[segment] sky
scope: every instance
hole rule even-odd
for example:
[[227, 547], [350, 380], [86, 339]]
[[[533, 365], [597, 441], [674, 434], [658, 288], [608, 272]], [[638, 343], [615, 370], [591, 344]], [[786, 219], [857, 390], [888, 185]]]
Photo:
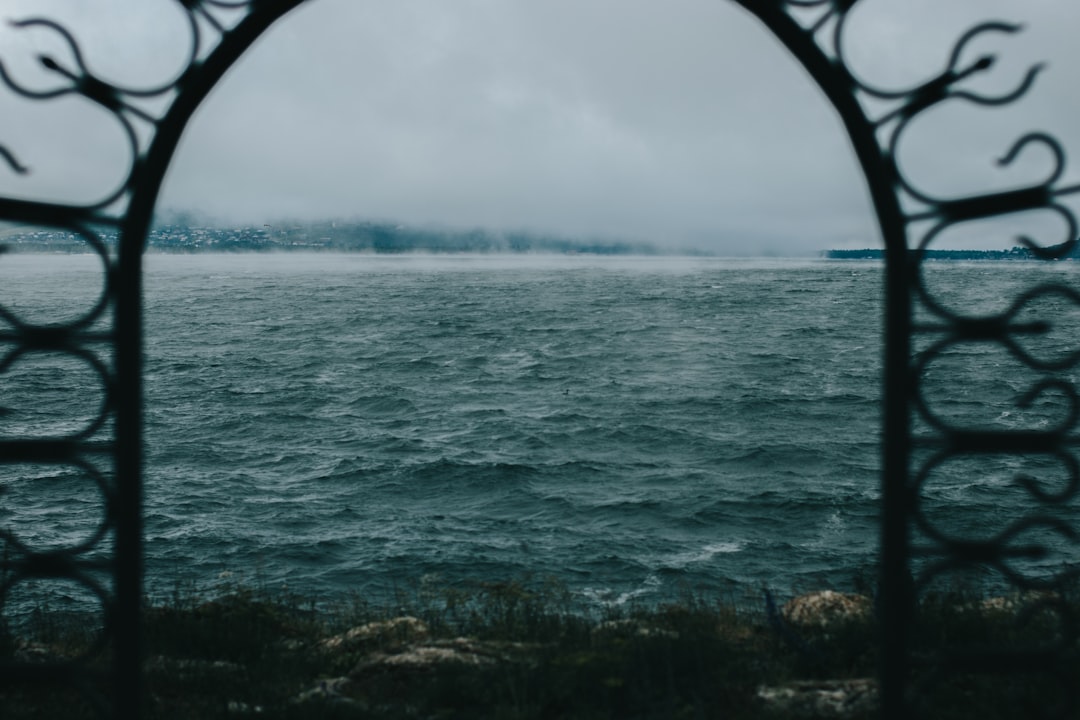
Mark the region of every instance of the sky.
[[[863, 179], [836, 114], [799, 65], [749, 13], [727, 0], [311, 0], [277, 24], [232, 70], [199, 110], [186, 132], [163, 188], [159, 209], [193, 211], [222, 223], [270, 224], [317, 219], [369, 219], [414, 225], [532, 231], [593, 239], [624, 239], [733, 255], [801, 255], [832, 247], [873, 247], [881, 244]], [[992, 110], [952, 102], [919, 119], [900, 154], [905, 169], [926, 191], [946, 197], [1025, 184], [1049, 174], [1049, 153], [1033, 147], [1005, 171], [994, 163], [1018, 138], [1035, 129], [1056, 135], [1071, 158], [1080, 157], [1079, 4], [1073, 0], [862, 0], [851, 16], [845, 49], [858, 76], [891, 90], [908, 88], [943, 70], [956, 38], [972, 24], [992, 18], [1025, 23], [1022, 34], [981, 37], [964, 59], [995, 51], [1000, 58], [992, 72], [966, 82], [965, 87], [993, 94], [1013, 89], [1035, 61], [1048, 63], [1031, 93], [1016, 105]], [[125, 141], [113, 121], [76, 99], [31, 104], [0, 91], [0, 141], [34, 171], [19, 177], [0, 167], [2, 195], [87, 202], [103, 195], [124, 175]], [[3, 0], [0, 18], [57, 17], [78, 37], [91, 70], [111, 81], [136, 87], [166, 82], [182, 61], [187, 35], [175, 0]], [[37, 89], [57, 84], [31, 62], [43, 50], [68, 57], [48, 32], [0, 28], [0, 59], [22, 82]], [[1020, 224], [1011, 219], [946, 239], [958, 247], [1009, 247]], [[1029, 219], [1049, 244], [1062, 241], [1060, 224], [1037, 217]]]

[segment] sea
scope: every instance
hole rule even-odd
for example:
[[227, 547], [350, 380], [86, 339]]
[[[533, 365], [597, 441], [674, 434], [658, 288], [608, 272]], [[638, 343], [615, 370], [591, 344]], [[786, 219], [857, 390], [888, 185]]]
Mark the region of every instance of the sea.
[[[145, 554], [147, 595], [164, 598], [177, 588], [255, 587], [293, 591], [320, 601], [360, 596], [377, 603], [426, 588], [474, 587], [486, 583], [554, 581], [587, 606], [664, 602], [682, 597], [749, 597], [767, 587], [782, 595], [824, 588], [864, 589], [877, 563], [880, 505], [883, 267], [876, 261], [618, 256], [279, 254], [150, 254], [145, 261]], [[54, 549], [92, 542], [91, 554], [107, 550], [112, 536], [97, 537], [104, 515], [102, 494], [79, 468], [8, 465], [0, 482], [0, 527], [28, 547]], [[6, 436], [68, 431], [92, 422], [101, 401], [100, 380], [86, 359], [66, 356], [8, 366], [0, 426]], [[997, 534], [1035, 503], [1019, 484], [1015, 457], [991, 457], [977, 466], [945, 462], [923, 486], [922, 512], [946, 532]], [[100, 260], [90, 255], [12, 255], [0, 262], [0, 303], [20, 317], [37, 322], [70, 321], [91, 308], [104, 287]], [[1032, 384], [980, 349], [961, 373], [935, 370], [936, 413], [986, 411], [990, 429], [1045, 426], [1072, 401], [1051, 387], [1026, 406], [1017, 400]], [[1040, 281], [1075, 282], [1080, 271], [1075, 263], [986, 262], [932, 264], [925, 280], [951, 302], [991, 312], [1008, 307], [1018, 289]], [[1075, 547], [1058, 537], [1042, 567], [1076, 561]], [[1052, 509], [1075, 524], [1074, 506]]]

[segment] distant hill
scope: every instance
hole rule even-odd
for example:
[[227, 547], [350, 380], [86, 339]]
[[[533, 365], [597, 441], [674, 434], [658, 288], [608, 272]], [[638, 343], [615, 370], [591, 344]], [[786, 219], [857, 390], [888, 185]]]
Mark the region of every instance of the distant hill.
[[[451, 230], [410, 227], [392, 223], [357, 221], [353, 222], [328, 221], [313, 223], [283, 223], [271, 225], [234, 227], [194, 226], [179, 221], [155, 225], [148, 238], [148, 248], [160, 251], [190, 253], [198, 252], [301, 251], [367, 252], [383, 254], [420, 253], [530, 253], [618, 255], [656, 255], [662, 253], [656, 246], [648, 243], [601, 239], [580, 239], [522, 232], [497, 232], [478, 229]], [[5, 232], [0, 242], [6, 250], [18, 252], [85, 252], [89, 249], [84, 240], [71, 232], [34, 228], [14, 228]], [[108, 246], [116, 243], [115, 230], [101, 234], [102, 239]]]
[[394, 223], [361, 221], [350, 222], [325, 221], [314, 223], [285, 223], [258, 227], [219, 229], [166, 225], [154, 228], [149, 237], [150, 248], [182, 252], [263, 250], [369, 252], [382, 254], [421, 253], [577, 253], [618, 255], [633, 254], [658, 254], [658, 249], [651, 244], [604, 240], [586, 240], [518, 232], [493, 232], [480, 229], [452, 230], [411, 227]]
[[362, 251], [381, 253], [425, 252], [430, 253], [577, 253], [621, 255], [628, 254], [659, 254], [655, 245], [614, 240], [580, 239], [523, 232], [499, 232], [480, 229], [460, 230], [420, 228], [385, 222], [339, 222], [296, 225], [264, 226], [266, 241], [272, 248], [317, 250]]

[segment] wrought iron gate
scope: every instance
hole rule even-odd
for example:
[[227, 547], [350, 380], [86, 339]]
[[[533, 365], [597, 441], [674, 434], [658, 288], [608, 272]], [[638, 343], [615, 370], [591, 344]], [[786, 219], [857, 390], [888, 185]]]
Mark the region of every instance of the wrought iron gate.
[[[1022, 98], [1039, 72], [1034, 67], [1012, 93], [989, 98], [965, 88], [970, 77], [992, 71], [993, 57], [964, 60], [969, 43], [985, 34], [1016, 33], [1019, 27], [996, 21], [979, 25], [960, 37], [945, 69], [915, 87], [889, 91], [861, 81], [848, 63], [842, 42], [855, 0], [734, 0], [764, 23], [802, 64], [836, 109], [866, 177], [885, 245], [885, 291], [879, 618], [883, 651], [880, 674], [882, 715], [894, 719], [917, 714], [930, 686], [950, 673], [1042, 672], [1051, 677], [1078, 640], [1075, 620], [1055, 588], [1073, 574], [1070, 568], [1032, 578], [1015, 564], [1046, 554], [1046, 546], [1021, 540], [1028, 531], [1047, 531], [1075, 541], [1077, 530], [1055, 511], [1076, 500], [1080, 467], [1074, 455], [1080, 399], [1069, 373], [1080, 363], [1080, 349], [1050, 352], [1025, 340], [1045, 336], [1054, 326], [1052, 317], [1030, 317], [1032, 308], [1057, 312], [1080, 303], [1080, 293], [1066, 285], [1044, 284], [1023, 290], [1003, 312], [981, 316], [950, 306], [927, 277], [924, 252], [948, 229], [982, 219], [1043, 209], [1064, 219], [1066, 236], [1046, 247], [1024, 237], [1020, 241], [1041, 259], [1057, 259], [1074, 251], [1077, 222], [1060, 198], [1080, 189], [1064, 182], [1064, 153], [1055, 138], [1035, 131], [1016, 140], [1000, 162], [1006, 165], [1033, 147], [1049, 151], [1055, 166], [1041, 184], [978, 196], [941, 199], [926, 192], [906, 176], [897, 155], [906, 130], [926, 111], [943, 103], [1008, 104]], [[63, 466], [95, 487], [102, 507], [101, 525], [75, 546], [39, 548], [1, 527], [0, 606], [15, 592], [38, 582], [71, 582], [100, 601], [104, 628], [91, 654], [112, 657], [108, 683], [89, 676], [88, 657], [45, 666], [0, 660], [0, 683], [56, 683], [78, 687], [103, 716], [137, 718], [141, 709], [140, 604], [142, 581], [142, 256], [161, 182], [188, 120], [216, 83], [262, 32], [304, 0], [176, 0], [187, 16], [191, 38], [187, 62], [178, 77], [155, 88], [122, 88], [90, 73], [72, 31], [46, 18], [25, 18], [15, 26], [50, 30], [70, 46], [69, 59], [39, 58], [61, 85], [45, 92], [22, 86], [0, 63], [0, 78], [12, 93], [36, 101], [75, 96], [108, 112], [129, 140], [132, 161], [122, 184], [88, 205], [71, 205], [0, 198], [0, 220], [65, 231], [102, 259], [103, 290], [100, 299], [72, 319], [32, 321], [0, 306], [0, 374], [44, 358], [85, 365], [100, 385], [100, 406], [83, 425], [0, 437], [0, 464]], [[1032, 601], [1032, 611], [1057, 617], [1056, 634], [1023, 649], [937, 648], [914, 664], [911, 646], [919, 594], [943, 576], [978, 566], [994, 569], [1019, 590], [1047, 590]], [[999, 347], [1032, 374], [1015, 405], [1026, 409], [1050, 394], [1064, 399], [1071, 410], [1047, 426], [1007, 430], [956, 421], [936, 409], [926, 375], [956, 347]], [[1065, 480], [1019, 474], [1031, 512], [990, 527], [982, 537], [962, 538], [947, 536], [923, 510], [920, 500], [943, 463], [1004, 455], [1057, 461]], [[0, 144], [0, 171], [25, 173], [35, 160]], [[1063, 701], [1050, 711], [1064, 718], [1076, 712], [1076, 692], [1071, 678], [1060, 677]]]

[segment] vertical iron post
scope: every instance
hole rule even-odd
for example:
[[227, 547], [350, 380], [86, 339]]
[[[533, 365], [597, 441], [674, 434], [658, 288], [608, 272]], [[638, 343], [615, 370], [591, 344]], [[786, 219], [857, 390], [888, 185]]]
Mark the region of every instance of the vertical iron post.
[[[836, 44], [830, 57], [815, 40], [815, 30], [807, 30], [788, 13], [782, 3], [764, 3], [753, 0], [735, 0], [760, 19], [780, 41], [796, 57], [829, 100], [845, 128], [868, 185], [885, 249], [882, 403], [881, 449], [881, 486], [882, 496], [878, 609], [878, 631], [882, 649], [879, 675], [882, 716], [894, 720], [907, 717], [908, 636], [911, 620], [910, 566], [907, 490], [910, 449], [910, 409], [911, 295], [909, 282], [906, 224], [895, 189], [892, 157], [881, 149], [875, 133], [877, 126], [868, 119], [856, 95], [858, 87], [839, 54], [839, 31], [827, 36]], [[831, 21], [842, 23], [842, 14]], [[817, 4], [834, 8], [831, 2]], [[835, 8], [824, 16], [828, 21]]]
[[115, 531], [115, 580], [113, 674], [114, 707], [117, 718], [139, 718], [143, 703], [142, 663], [143, 659], [141, 609], [143, 589], [143, 534], [142, 530], [143, 482], [142, 356], [143, 352], [142, 303], [142, 262], [141, 243], [128, 242], [126, 232], [122, 232], [113, 279], [115, 286], [115, 385], [114, 389], [116, 422], [115, 441], [116, 524]]

